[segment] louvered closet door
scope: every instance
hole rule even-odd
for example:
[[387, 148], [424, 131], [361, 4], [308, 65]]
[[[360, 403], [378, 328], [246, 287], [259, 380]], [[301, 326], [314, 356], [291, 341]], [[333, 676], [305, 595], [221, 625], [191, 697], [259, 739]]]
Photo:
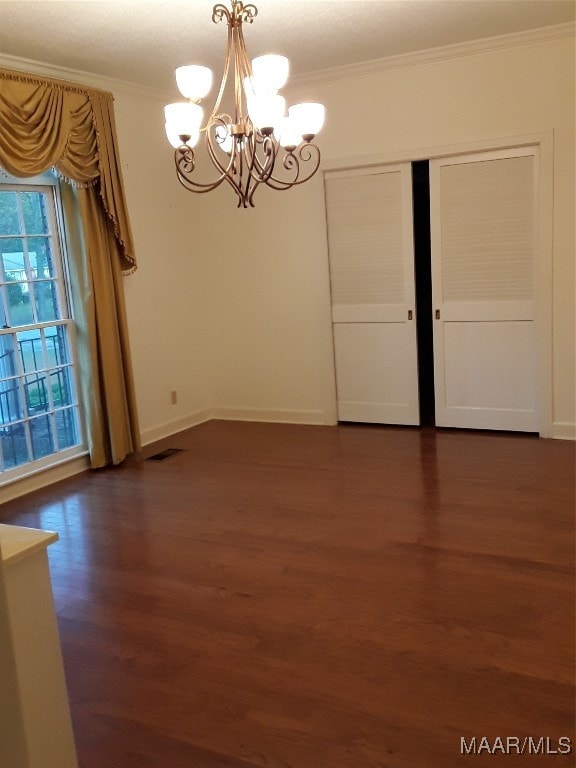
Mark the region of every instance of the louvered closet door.
[[487, 153], [432, 161], [430, 165], [433, 306], [435, 311], [434, 336], [436, 423], [440, 426], [505, 430], [538, 431], [534, 289], [534, 249], [535, 237], [534, 154], [531, 148], [512, 151]]
[[397, 424], [419, 424], [416, 329], [415, 316], [411, 181], [411, 166], [405, 164], [400, 166], [327, 173], [325, 177], [335, 355], [339, 420]]

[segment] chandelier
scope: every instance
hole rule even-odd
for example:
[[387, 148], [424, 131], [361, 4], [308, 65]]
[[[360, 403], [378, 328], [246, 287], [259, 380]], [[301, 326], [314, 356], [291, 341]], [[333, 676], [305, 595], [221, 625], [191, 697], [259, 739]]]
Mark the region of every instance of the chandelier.
[[[182, 96], [188, 100], [165, 106], [166, 135], [174, 150], [177, 178], [187, 190], [200, 193], [208, 192], [227, 182], [238, 196], [238, 207], [254, 207], [254, 194], [260, 183], [277, 190], [285, 190], [308, 181], [317, 172], [320, 162], [320, 151], [312, 141], [324, 123], [324, 106], [317, 103], [302, 103], [289, 107], [287, 117], [285, 99], [278, 92], [288, 79], [289, 63], [287, 57], [275, 55], [261, 56], [249, 61], [243, 35], [243, 23], [252, 23], [258, 12], [254, 5], [245, 5], [239, 0], [231, 0], [231, 10], [219, 3], [213, 7], [212, 20], [215, 24], [226, 20], [228, 29], [227, 46], [223, 75], [214, 105], [204, 125], [204, 111], [200, 103], [212, 88], [212, 70], [195, 64], [176, 69], [176, 81]], [[202, 136], [208, 157], [216, 170], [216, 178], [208, 183], [201, 183], [192, 178], [196, 163], [195, 148]], [[233, 109], [229, 114], [221, 110], [221, 103], [226, 91], [231, 67], [234, 75], [227, 89], [233, 88]]]

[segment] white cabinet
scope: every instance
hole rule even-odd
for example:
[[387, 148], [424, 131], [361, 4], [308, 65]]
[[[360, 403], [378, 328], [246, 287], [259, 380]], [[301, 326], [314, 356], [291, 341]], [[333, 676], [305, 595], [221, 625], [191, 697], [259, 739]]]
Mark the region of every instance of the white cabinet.
[[2, 677], [0, 684], [0, 763], [3, 768], [77, 768], [77, 762], [48, 565], [46, 547], [58, 538], [55, 533], [0, 524], [0, 649]]

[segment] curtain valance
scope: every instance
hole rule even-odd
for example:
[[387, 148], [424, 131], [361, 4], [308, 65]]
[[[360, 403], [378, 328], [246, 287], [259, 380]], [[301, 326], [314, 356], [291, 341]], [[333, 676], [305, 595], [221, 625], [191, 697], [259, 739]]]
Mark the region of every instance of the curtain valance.
[[120, 164], [117, 152], [113, 112], [113, 96], [107, 92], [79, 86], [68, 82], [38, 77], [15, 71], [0, 69], [0, 166], [13, 175], [21, 177], [32, 177], [54, 167], [61, 176], [79, 186], [97, 185], [102, 206], [113, 227], [115, 237], [118, 242], [122, 271], [133, 271], [136, 267], [133, 244], [123, 189]]

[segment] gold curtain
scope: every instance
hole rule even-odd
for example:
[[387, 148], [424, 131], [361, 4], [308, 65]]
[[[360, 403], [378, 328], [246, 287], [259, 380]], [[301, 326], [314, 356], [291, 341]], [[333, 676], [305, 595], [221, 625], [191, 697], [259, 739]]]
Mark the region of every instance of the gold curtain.
[[80, 348], [80, 367], [82, 375], [91, 461], [93, 468], [120, 462], [129, 454], [141, 449], [132, 375], [121, 274], [134, 271], [136, 265], [118, 155], [111, 94], [61, 81], [0, 69], [0, 166], [15, 177], [32, 177], [54, 167], [61, 178], [72, 184], [61, 185], [67, 227]]

